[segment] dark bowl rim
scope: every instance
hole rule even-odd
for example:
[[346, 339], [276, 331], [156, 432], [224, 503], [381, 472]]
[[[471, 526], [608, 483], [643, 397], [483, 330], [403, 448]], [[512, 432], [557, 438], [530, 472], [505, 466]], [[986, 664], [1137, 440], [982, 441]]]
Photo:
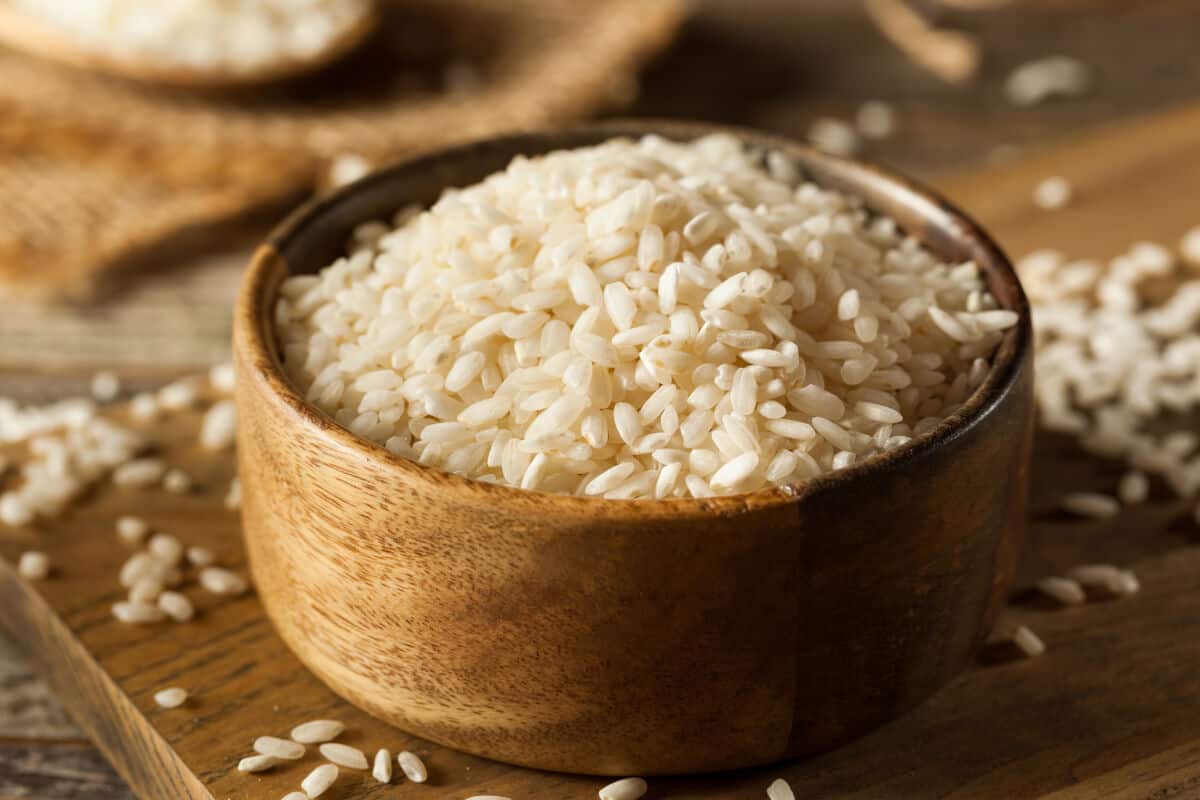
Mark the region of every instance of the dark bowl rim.
[[[315, 435], [332, 438], [338, 445], [390, 469], [398, 469], [412, 477], [478, 495], [479, 502], [514, 502], [542, 504], [556, 513], [575, 511], [584, 516], [622, 517], [633, 516], [703, 517], [791, 503], [830, 487], [905, 468], [940, 448], [953, 444], [984, 421], [1015, 392], [1024, 362], [1030, 358], [1032, 337], [1030, 308], [1018, 277], [1007, 256], [979, 224], [931, 188], [878, 165], [825, 153], [785, 137], [733, 126], [676, 120], [620, 119], [553, 128], [525, 130], [490, 137], [404, 159], [380, 169], [325, 196], [307, 202], [288, 215], [254, 252], [240, 287], [234, 314], [235, 335], [248, 349], [255, 378], [268, 389], [280, 411]], [[304, 231], [360, 192], [414, 173], [435, 170], [481, 148], [505, 147], [531, 156], [581, 144], [562, 142], [573, 138], [662, 136], [684, 142], [711, 133], [729, 133], [755, 148], [784, 150], [796, 157], [805, 178], [813, 165], [832, 167], [854, 183], [886, 185], [898, 194], [898, 202], [915, 210], [922, 219], [934, 221], [966, 247], [989, 281], [1003, 282], [1012, 301], [999, 306], [1018, 312], [1018, 323], [1004, 333], [984, 380], [957, 410], [932, 430], [895, 449], [872, 455], [849, 466], [789, 485], [766, 487], [749, 492], [705, 498], [613, 499], [524, 490], [503, 484], [485, 482], [430, 467], [394, 454], [378, 444], [352, 433], [305, 399], [291, 384], [283, 370], [277, 346], [268, 340], [274, 325], [265, 294], [276, 290], [269, 279], [276, 265], [289, 268], [284, 253]], [[934, 249], [919, 231], [910, 231], [918, 240]]]

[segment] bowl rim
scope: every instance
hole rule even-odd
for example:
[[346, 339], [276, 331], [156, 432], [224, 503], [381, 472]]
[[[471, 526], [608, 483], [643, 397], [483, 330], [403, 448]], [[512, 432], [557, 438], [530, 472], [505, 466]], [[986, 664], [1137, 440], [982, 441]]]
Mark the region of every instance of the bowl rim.
[[[399, 470], [410, 478], [476, 495], [479, 502], [518, 502], [593, 518], [702, 517], [794, 503], [811, 494], [885, 472], [901, 470], [965, 436], [990, 416], [1015, 389], [1031, 352], [1032, 330], [1029, 303], [1010, 260], [980, 225], [938, 193], [916, 181], [872, 163], [828, 154], [789, 138], [735, 126], [675, 120], [621, 119], [566, 126], [526, 130], [484, 138], [397, 161], [322, 197], [308, 201], [288, 215], [255, 251], [242, 280], [234, 310], [235, 356], [244, 346], [252, 377], [267, 390], [278, 411], [314, 435], [326, 438], [385, 469]], [[384, 446], [350, 432], [306, 399], [287, 379], [274, 338], [273, 297], [279, 286], [270, 279], [277, 266], [290, 272], [284, 251], [311, 226], [359, 193], [418, 173], [434, 171], [482, 148], [502, 147], [533, 156], [572, 146], [559, 141], [576, 137], [633, 138], [651, 134], [685, 142], [712, 133], [730, 133], [754, 148], [785, 150], [795, 157], [806, 180], [813, 165], [834, 170], [849, 182], [891, 190], [899, 203], [958, 241], [980, 267], [990, 285], [1003, 284], [1011, 301], [999, 306], [1018, 312], [1018, 323], [1003, 334], [984, 380], [956, 411], [934, 428], [895, 449], [873, 454], [849, 466], [789, 485], [770, 486], [742, 493], [704, 498], [614, 499], [527, 490], [505, 484], [485, 482], [437, 469], [391, 453]], [[925, 231], [908, 232], [936, 252]]]

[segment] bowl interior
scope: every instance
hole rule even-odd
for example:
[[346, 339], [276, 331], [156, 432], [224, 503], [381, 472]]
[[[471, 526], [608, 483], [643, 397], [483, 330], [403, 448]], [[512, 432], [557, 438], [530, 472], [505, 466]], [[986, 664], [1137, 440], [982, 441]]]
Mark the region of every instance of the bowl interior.
[[[1009, 260], [980, 227], [937, 194], [909, 180], [873, 166], [825, 154], [789, 140], [757, 132], [704, 124], [670, 122], [616, 121], [557, 131], [516, 134], [467, 145], [390, 166], [298, 210], [277, 229], [251, 268], [247, 283], [251, 308], [258, 318], [251, 344], [262, 351], [273, 370], [272, 381], [292, 407], [301, 407], [323, 420], [331, 435], [358, 440], [386, 460], [403, 461], [380, 447], [346, 432], [306, 402], [284, 376], [271, 322], [278, 285], [285, 276], [317, 272], [341, 256], [355, 227], [367, 221], [389, 219], [399, 208], [410, 204], [431, 205], [446, 188], [471, 185], [506, 167], [514, 157], [598, 144], [614, 137], [635, 138], [651, 134], [684, 141], [717, 132], [729, 132], [763, 152], [778, 149], [793, 157], [803, 179], [862, 198], [870, 211], [890, 217], [944, 261], [976, 261], [1000, 307], [1019, 312], [1020, 322], [1006, 333], [993, 358], [988, 376], [957, 412], [947, 417], [938, 428], [902, 446], [792, 487], [768, 487], [745, 494], [703, 499], [634, 500], [617, 503], [674, 505], [676, 513], [689, 504], [702, 511], [727, 502], [742, 504], [751, 496], [768, 503], [792, 499], [831, 481], [841, 481], [876, 470], [902, 467], [906, 461], [963, 434], [1013, 391], [1021, 360], [1028, 357], [1031, 330], [1028, 303]], [[520, 489], [460, 479], [485, 491], [530, 494]], [[554, 495], [563, 502], [575, 501], [592, 506], [615, 501]], [[413, 464], [417, 469], [432, 473], [436, 470]]]

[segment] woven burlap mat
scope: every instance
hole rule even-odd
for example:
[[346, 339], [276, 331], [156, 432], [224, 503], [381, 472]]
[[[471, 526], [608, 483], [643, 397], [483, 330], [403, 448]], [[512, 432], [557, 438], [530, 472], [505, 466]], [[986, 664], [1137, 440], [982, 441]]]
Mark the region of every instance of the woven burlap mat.
[[683, 15], [683, 0], [394, 0], [386, 5], [383, 28], [362, 49], [319, 75], [266, 89], [222, 94], [170, 92], [87, 74], [0, 49], [0, 290], [36, 295], [86, 291], [98, 275], [181, 230], [208, 225], [312, 189], [333, 157], [349, 152], [377, 161], [510, 129], [537, 127], [583, 117], [623, 98], [643, 60], [667, 44]]

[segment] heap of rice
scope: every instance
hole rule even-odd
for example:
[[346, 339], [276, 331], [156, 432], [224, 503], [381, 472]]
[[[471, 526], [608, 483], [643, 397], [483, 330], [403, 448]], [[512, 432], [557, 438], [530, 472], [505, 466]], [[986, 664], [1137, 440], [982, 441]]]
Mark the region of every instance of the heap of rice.
[[1, 0], [56, 27], [86, 50], [124, 58], [140, 59], [164, 66], [247, 73], [269, 70], [285, 61], [306, 61], [320, 56], [372, 14], [372, 0], [95, 0]]
[[[1037, 378], [1035, 387], [1042, 426], [1074, 437], [1087, 452], [1124, 461], [1133, 470], [1124, 477], [1118, 493], [1124, 503], [1142, 502], [1147, 496], [1144, 473], [1159, 474], [1177, 495], [1187, 498], [1200, 494], [1200, 441], [1188, 416], [1200, 403], [1200, 282], [1170, 249], [1152, 242], [1139, 242], [1107, 263], [1084, 259], [1070, 260], [1055, 251], [1036, 251], [1017, 265], [1033, 305]], [[1110, 516], [1120, 508], [1115, 499], [1109, 499]], [[1186, 237], [1180, 251], [1188, 259]]]
[[448, 191], [430, 210], [405, 209], [390, 226], [376, 221], [357, 230], [351, 254], [314, 275], [292, 277], [282, 286], [276, 321], [287, 373], [308, 399], [345, 427], [403, 457], [476, 479], [545, 491], [619, 498], [704, 497], [799, 481], [905, 444], [955, 411], [983, 379], [1003, 330], [1017, 322], [1016, 313], [998, 308], [974, 263], [945, 264], [885, 218], [868, 214], [857, 199], [800, 180], [794, 165], [780, 153], [754, 153], [730, 136], [716, 135], [684, 145], [653, 136], [515, 160], [504, 170], [469, 188]]

